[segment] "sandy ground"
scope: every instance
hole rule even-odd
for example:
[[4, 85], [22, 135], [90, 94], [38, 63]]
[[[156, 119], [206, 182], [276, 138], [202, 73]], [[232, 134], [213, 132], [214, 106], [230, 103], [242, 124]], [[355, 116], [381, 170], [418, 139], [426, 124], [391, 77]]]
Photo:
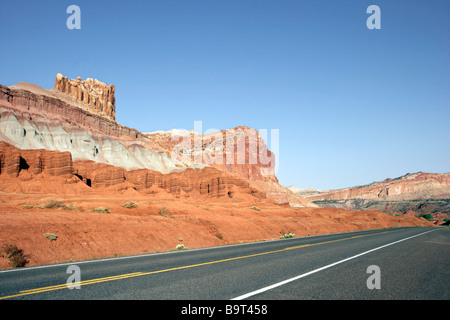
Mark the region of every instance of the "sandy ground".
[[[96, 195], [26, 194], [0, 193], [0, 248], [11, 244], [22, 250], [28, 261], [27, 266], [100, 258], [167, 251], [174, 249], [179, 244], [183, 244], [190, 249], [264, 240], [279, 239], [282, 233], [292, 232], [297, 237], [320, 234], [402, 226], [434, 226], [424, 219], [408, 216], [396, 216], [377, 211], [347, 211], [342, 209], [322, 208], [295, 208], [267, 203], [259, 205], [260, 211], [251, 208], [255, 203], [210, 202], [206, 203], [199, 200], [175, 200], [171, 197], [151, 197], [147, 195]], [[72, 205], [75, 210], [53, 209], [45, 209], [45, 203], [49, 200], [59, 200], [68, 206]], [[87, 212], [98, 207], [108, 207], [112, 213]], [[0, 258], [0, 269], [11, 268], [7, 258]], [[128, 209], [121, 206], [129, 201], [133, 201], [138, 204], [138, 208]], [[45, 237], [45, 233], [57, 234], [57, 240], [52, 241]], [[159, 215], [160, 208], [168, 208], [168, 216]]]

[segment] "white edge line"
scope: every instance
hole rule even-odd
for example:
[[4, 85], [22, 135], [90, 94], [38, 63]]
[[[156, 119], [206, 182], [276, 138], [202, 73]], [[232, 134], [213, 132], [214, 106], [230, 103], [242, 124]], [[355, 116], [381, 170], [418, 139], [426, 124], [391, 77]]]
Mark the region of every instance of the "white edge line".
[[265, 287], [248, 293], [237, 297], [230, 300], [242, 300], [247, 298], [261, 293], [294, 281], [329, 268], [342, 263], [356, 258], [369, 253], [398, 243], [427, 233], [439, 230], [440, 229], [435, 229], [411, 236], [391, 243], [372, 249], [350, 257], [333, 263], [319, 268], [303, 274], [297, 276]]
[[[0, 273], [27, 271], [37, 269], [41, 269], [45, 268], [58, 267], [72, 265], [76, 265], [90, 263], [95, 263], [109, 261], [115, 261], [125, 259], [139, 258], [143, 257], [177, 253], [180, 254], [184, 252], [189, 252], [214, 249], [227, 248], [236, 246], [253, 245], [257, 244], [273, 242], [278, 241], [290, 241], [308, 238], [337, 235], [370, 231], [378, 231], [388, 229], [386, 228], [381, 228], [379, 229], [374, 229], [360, 230], [337, 233], [323, 234], [308, 236], [300, 237], [296, 237], [289, 239], [282, 239], [264, 240], [252, 242], [241, 243], [226, 245], [207, 247], [186, 250], [184, 251], [171, 251], [151, 253], [117, 257], [105, 258], [89, 260], [85, 260], [61, 263], [50, 264], [44, 265], [25, 267], [23, 268], [5, 269], [0, 270]], [[400, 227], [401, 229], [406, 227]]]

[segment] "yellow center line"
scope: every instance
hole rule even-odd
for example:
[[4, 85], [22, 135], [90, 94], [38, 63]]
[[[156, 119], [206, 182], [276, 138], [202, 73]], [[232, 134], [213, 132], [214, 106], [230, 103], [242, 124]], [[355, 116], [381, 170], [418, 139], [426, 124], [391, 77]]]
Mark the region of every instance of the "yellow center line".
[[264, 255], [283, 252], [285, 251], [326, 244], [348, 240], [363, 237], [382, 234], [397, 231], [396, 229], [392, 231], [386, 231], [364, 235], [354, 236], [346, 238], [322, 242], [289, 247], [277, 250], [242, 256], [212, 261], [196, 264], [177, 267], [153, 271], [147, 272], [138, 272], [101, 278], [94, 279], [71, 283], [67, 284], [68, 283], [63, 284], [20, 291], [18, 294], [0, 297], [0, 300], [5, 299], [51, 291], [59, 290], [67, 288], [71, 288], [83, 285], [87, 285], [136, 277], [184, 269], [208, 265], [249, 258]]
[[85, 285], [100, 282], [115, 280], [136, 276], [141, 274], [143, 272], [135, 272], [137, 273], [133, 273], [115, 276], [108, 277], [89, 280], [78, 282], [71, 283], [67, 284], [63, 284], [46, 287], [39, 288], [19, 291], [21, 293], [34, 293], [39, 292], [43, 290], [47, 291], [48, 290], [57, 289], [61, 289], [67, 287], [73, 287], [81, 285]]

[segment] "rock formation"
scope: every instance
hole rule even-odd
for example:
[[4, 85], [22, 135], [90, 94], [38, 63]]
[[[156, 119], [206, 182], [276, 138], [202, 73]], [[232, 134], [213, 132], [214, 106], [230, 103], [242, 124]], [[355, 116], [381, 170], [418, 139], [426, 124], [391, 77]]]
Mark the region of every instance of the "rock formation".
[[264, 141], [257, 130], [243, 126], [201, 135], [194, 132], [189, 132], [173, 133], [172, 131], [166, 132], [147, 133], [143, 135], [152, 140], [152, 142], [160, 146], [165, 152], [173, 157], [177, 163], [183, 166], [187, 166], [191, 164], [206, 164], [236, 176], [242, 177], [249, 180], [268, 181], [279, 183], [275, 173], [275, 156], [267, 147]]
[[100, 113], [113, 120], [115, 120], [115, 85], [110, 85], [108, 86], [104, 83], [96, 79], [88, 78], [83, 82], [80, 77], [71, 80], [59, 73], [58, 73], [55, 80], [54, 88], [68, 95], [78, 101], [82, 103], [82, 106], [86, 106], [88, 110], [94, 113]]
[[[275, 173], [275, 155], [268, 149], [264, 141], [256, 130], [244, 126], [202, 135], [191, 132], [188, 140], [193, 143], [180, 150], [180, 140], [174, 138], [176, 131], [145, 134], [119, 124], [115, 121], [114, 86], [107, 86], [101, 82], [89, 79], [83, 81], [79, 78], [72, 81], [59, 74], [55, 81], [55, 88], [47, 90], [35, 85], [23, 82], [9, 87], [0, 85], [0, 140], [15, 146], [22, 150], [31, 149], [35, 150], [42, 149], [70, 152], [73, 160], [88, 160], [122, 168], [126, 171], [141, 169], [148, 169], [164, 174], [172, 173], [184, 168], [197, 168], [212, 167], [248, 182], [252, 188], [257, 189], [280, 202], [290, 202], [304, 206], [315, 206], [278, 183]], [[220, 159], [218, 155], [218, 150], [223, 151]], [[227, 162], [227, 157], [231, 158], [231, 163]], [[201, 141], [199, 146], [195, 141]]]
[[68, 152], [63, 152], [43, 150], [21, 150], [0, 140], [0, 174], [6, 174], [12, 177], [18, 177], [22, 171], [26, 171], [34, 175], [40, 174], [44, 172], [50, 175], [65, 178], [71, 178], [73, 170], [71, 154]]
[[[166, 174], [147, 169], [140, 169], [128, 171], [122, 168], [87, 160], [72, 161], [71, 153], [67, 152], [40, 150], [21, 150], [7, 143], [0, 141], [0, 178], [1, 182], [0, 191], [10, 191], [12, 187], [15, 191], [30, 192], [29, 181], [43, 176], [57, 178], [50, 181], [54, 193], [65, 192], [67, 186], [77, 182], [85, 185], [80, 190], [84, 193], [97, 191], [120, 194], [130, 190], [144, 194], [157, 194], [162, 192], [173, 195], [176, 199], [182, 196], [188, 197], [205, 196], [211, 198], [221, 198], [238, 200], [243, 198], [264, 201], [265, 193], [251, 187], [247, 180], [230, 175], [212, 167], [206, 167], [202, 169], [189, 168]], [[33, 184], [33, 193], [47, 193], [47, 188], [36, 189]]]

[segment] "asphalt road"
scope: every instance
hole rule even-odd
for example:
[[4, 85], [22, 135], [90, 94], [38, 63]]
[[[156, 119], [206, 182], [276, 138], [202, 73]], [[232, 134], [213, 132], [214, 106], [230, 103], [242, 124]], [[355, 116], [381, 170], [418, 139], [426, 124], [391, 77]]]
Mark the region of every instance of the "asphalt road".
[[[0, 299], [75, 300], [153, 299], [160, 300], [254, 300], [340, 300], [416, 300], [450, 300], [450, 231], [445, 228], [393, 228], [385, 229], [288, 239], [201, 249], [70, 263], [0, 271]], [[80, 279], [67, 269], [75, 265], [79, 270]], [[378, 266], [378, 272], [368, 273], [368, 266]], [[368, 283], [379, 285], [379, 289], [368, 289]], [[69, 283], [79, 288], [69, 288], [67, 283], [70, 276]]]

